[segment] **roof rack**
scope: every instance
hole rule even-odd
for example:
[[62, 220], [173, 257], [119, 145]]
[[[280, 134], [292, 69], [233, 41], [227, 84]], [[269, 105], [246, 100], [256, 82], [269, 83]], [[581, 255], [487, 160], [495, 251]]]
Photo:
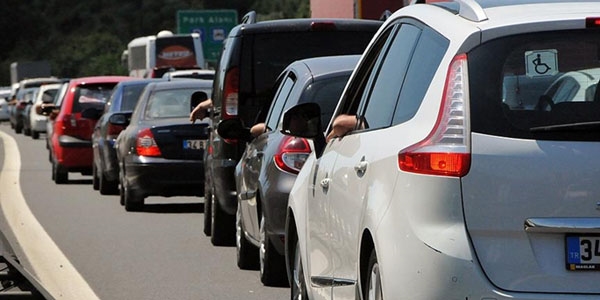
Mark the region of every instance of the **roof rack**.
[[[483, 9], [475, 0], [455, 0], [453, 1], [459, 4], [459, 8], [458, 15], [470, 21], [479, 22], [487, 20], [488, 18]], [[412, 0], [409, 5], [418, 4], [423, 4], [427, 3], [427, 0]]]
[[250, 11], [244, 15], [242, 19], [241, 24], [251, 24], [256, 23], [256, 12], [254, 11]]

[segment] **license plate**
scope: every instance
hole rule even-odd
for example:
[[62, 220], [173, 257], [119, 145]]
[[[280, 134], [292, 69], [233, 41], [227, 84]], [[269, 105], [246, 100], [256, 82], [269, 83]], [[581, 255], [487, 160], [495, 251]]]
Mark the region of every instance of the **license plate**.
[[183, 148], [187, 150], [199, 150], [204, 149], [204, 140], [199, 140], [196, 139], [192, 140], [183, 140]]
[[572, 271], [587, 270], [600, 270], [600, 236], [566, 236], [566, 263], [567, 269]]

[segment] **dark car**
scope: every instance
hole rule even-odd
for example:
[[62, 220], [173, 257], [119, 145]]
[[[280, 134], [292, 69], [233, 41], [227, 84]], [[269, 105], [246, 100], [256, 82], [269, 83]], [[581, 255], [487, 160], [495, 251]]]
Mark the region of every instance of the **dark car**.
[[[224, 119], [239, 118], [248, 126], [263, 122], [273, 96], [273, 86], [278, 75], [293, 61], [310, 57], [340, 55], [361, 54], [382, 23], [381, 21], [352, 19], [290, 19], [256, 22], [256, 15], [252, 12], [245, 16], [242, 23], [233, 28], [224, 42], [219, 64], [215, 76], [213, 102], [214, 108], [211, 114], [213, 125]], [[210, 137], [208, 155], [206, 159], [205, 208], [204, 234], [211, 235], [211, 242], [215, 245], [233, 245], [235, 241], [235, 218], [237, 207], [237, 196], [234, 174], [235, 168], [244, 150], [245, 144], [236, 140], [222, 139], [214, 130]]]
[[30, 128], [29, 124], [27, 124], [29, 120], [28, 115], [32, 106], [34, 100], [37, 96], [40, 87], [28, 87], [20, 90], [18, 96], [20, 100], [16, 104], [14, 112], [15, 124], [15, 133], [22, 133], [27, 136], [31, 135], [30, 134]]
[[[238, 266], [243, 269], [251, 269], [259, 265], [261, 281], [266, 285], [287, 285], [284, 245], [287, 200], [298, 173], [312, 149], [307, 139], [288, 136], [280, 133], [282, 116], [287, 109], [298, 104], [310, 102], [318, 102], [322, 110], [321, 123], [328, 123], [345, 86], [360, 57], [359, 55], [311, 58], [291, 63], [277, 80], [277, 91], [268, 113], [265, 123], [254, 125], [265, 129], [263, 133], [249, 142], [236, 168], [235, 177], [237, 185], [238, 205], [236, 217], [236, 239]], [[244, 130], [242, 126], [225, 126], [229, 123], [239, 122], [239, 118], [221, 121], [218, 128], [219, 134], [225, 138], [240, 136], [239, 129]]]
[[206, 120], [192, 124], [188, 119], [193, 105], [191, 97], [201, 92], [203, 100], [210, 96], [213, 81], [183, 80], [148, 83], [139, 99], [133, 113], [116, 113], [108, 120], [114, 125], [128, 126], [117, 137], [115, 144], [119, 166], [120, 190], [121, 202], [127, 211], [137, 211], [143, 208], [145, 198], [149, 196], [203, 196], [204, 169], [204, 153], [209, 132], [210, 120]]
[[123, 81], [116, 85], [112, 93], [105, 106], [103, 115], [96, 123], [92, 136], [93, 160], [93, 168], [92, 172], [93, 180], [93, 188], [104, 195], [119, 194], [118, 184], [119, 182], [119, 168], [114, 144], [119, 133], [126, 127], [118, 125], [112, 124], [108, 121], [112, 115], [117, 112], [132, 112], [142, 92], [147, 85], [152, 82], [158, 81], [160, 79], [141, 79], [143, 80]]
[[[57, 116], [52, 123], [53, 127], [50, 139], [50, 149], [52, 160], [52, 178], [57, 183], [67, 183], [69, 172], [78, 172], [84, 175], [92, 175], [92, 166], [93, 156], [91, 136], [96, 122], [100, 117], [106, 102], [118, 82], [135, 79], [127, 76], [91, 76], [71, 79], [61, 103]], [[48, 106], [44, 112], [52, 111], [53, 106]]]

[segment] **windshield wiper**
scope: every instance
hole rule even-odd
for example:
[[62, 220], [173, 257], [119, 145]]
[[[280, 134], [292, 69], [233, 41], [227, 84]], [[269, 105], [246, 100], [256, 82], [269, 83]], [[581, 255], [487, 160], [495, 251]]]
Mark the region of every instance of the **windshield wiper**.
[[569, 131], [573, 131], [596, 130], [600, 130], [600, 121], [594, 121], [592, 122], [584, 122], [572, 123], [553, 125], [534, 127], [530, 128], [530, 132], [546, 132]]

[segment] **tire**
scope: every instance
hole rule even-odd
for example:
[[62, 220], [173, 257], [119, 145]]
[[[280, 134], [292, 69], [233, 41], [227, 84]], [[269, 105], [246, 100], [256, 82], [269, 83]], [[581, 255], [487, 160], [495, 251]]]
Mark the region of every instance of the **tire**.
[[288, 280], [285, 265], [285, 256], [278, 253], [266, 234], [266, 227], [267, 221], [263, 212], [262, 214], [260, 224], [260, 246], [259, 250], [260, 272], [260, 278], [262, 283], [266, 286], [270, 286], [283, 287], [288, 285]]
[[57, 163], [53, 163], [52, 165], [53, 179], [54, 180], [56, 184], [64, 184], [68, 182], [68, 171]]
[[210, 236], [211, 234], [212, 207], [211, 202], [212, 204], [212, 194], [209, 193], [207, 189], [205, 189], [204, 202], [204, 214], [203, 227], [203, 231], [206, 236]]
[[245, 236], [242, 222], [241, 209], [241, 205], [238, 201], [238, 208], [236, 214], [236, 244], [237, 264], [240, 269], [247, 270], [255, 270], [259, 269], [259, 257], [258, 248], [252, 244], [247, 240]]
[[17, 126], [16, 124], [14, 128], [15, 132], [15, 133], [19, 134], [22, 133], [23, 129], [21, 125], [20, 127], [17, 123]]
[[31, 132], [29, 128], [23, 128], [23, 134], [26, 136], [31, 136]]
[[144, 198], [135, 194], [127, 184], [125, 182], [124, 195], [124, 202], [125, 210], [129, 212], [140, 211], [142, 210], [144, 203]]
[[293, 257], [292, 266], [292, 272], [291, 289], [290, 287], [291, 294], [290, 299], [295, 300], [308, 300], [308, 295], [302, 262], [302, 260], [299, 243], [297, 237], [295, 240]]
[[35, 139], [39, 139], [40, 135], [41, 134], [37, 131], [33, 130], [31, 133], [31, 135], [32, 139], [37, 140]]
[[365, 288], [363, 290], [363, 299], [368, 300], [381, 300], [383, 299], [381, 283], [381, 277], [379, 267], [375, 250], [372, 250], [370, 255], [368, 269], [366, 276]]
[[118, 181], [112, 181], [107, 179], [102, 170], [101, 169], [98, 175], [99, 175], [99, 188], [100, 194], [105, 195], [118, 195], [119, 193], [119, 186]]
[[220, 206], [214, 194], [211, 198], [211, 243], [216, 246], [235, 246], [235, 215], [230, 215], [223, 211]]
[[94, 190], [99, 190], [99, 184], [98, 171], [95, 163], [93, 163], [92, 166], [92, 185]]

